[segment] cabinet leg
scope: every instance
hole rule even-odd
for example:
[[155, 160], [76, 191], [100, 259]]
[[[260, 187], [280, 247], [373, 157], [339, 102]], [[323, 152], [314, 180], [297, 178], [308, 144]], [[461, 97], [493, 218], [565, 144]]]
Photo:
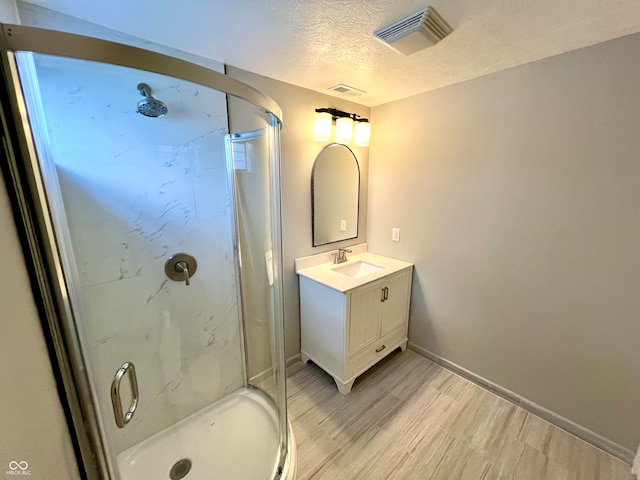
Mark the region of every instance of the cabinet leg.
[[301, 353], [301, 361], [305, 364], [306, 364], [310, 361], [310, 357], [305, 354], [302, 351]]
[[406, 339], [405, 342], [404, 340], [400, 346], [401, 352], [402, 352], [406, 351], [408, 342]]
[[353, 380], [347, 382], [343, 382], [340, 380], [334, 377], [334, 380], [337, 386], [339, 392], [343, 395], [347, 395], [351, 390], [354, 383], [355, 379], [351, 379]]

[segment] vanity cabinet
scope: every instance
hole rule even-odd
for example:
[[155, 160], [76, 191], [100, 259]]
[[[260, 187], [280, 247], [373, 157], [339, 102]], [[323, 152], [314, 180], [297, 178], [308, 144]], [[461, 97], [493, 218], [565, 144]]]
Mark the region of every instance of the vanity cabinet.
[[409, 266], [397, 272], [345, 292], [339, 291], [321, 283], [305, 277], [300, 278], [301, 333], [301, 356], [305, 363], [311, 360], [333, 376], [341, 394], [349, 393], [356, 378], [373, 365], [397, 348], [406, 349], [412, 272], [413, 267]]

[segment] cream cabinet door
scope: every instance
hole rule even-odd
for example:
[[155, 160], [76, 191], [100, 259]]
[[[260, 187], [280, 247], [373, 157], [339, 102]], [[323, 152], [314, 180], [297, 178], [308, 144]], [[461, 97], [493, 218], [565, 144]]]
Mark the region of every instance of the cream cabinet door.
[[357, 353], [375, 341], [380, 338], [381, 320], [382, 322], [384, 299], [384, 281], [379, 281], [372, 284], [353, 290], [350, 294], [350, 308], [347, 316], [348, 334], [348, 342], [347, 355], [351, 356]]
[[381, 284], [384, 290], [384, 300], [382, 303], [382, 312], [380, 336], [383, 337], [396, 328], [405, 325], [407, 321], [410, 295], [409, 291], [411, 282], [411, 268], [389, 277]]

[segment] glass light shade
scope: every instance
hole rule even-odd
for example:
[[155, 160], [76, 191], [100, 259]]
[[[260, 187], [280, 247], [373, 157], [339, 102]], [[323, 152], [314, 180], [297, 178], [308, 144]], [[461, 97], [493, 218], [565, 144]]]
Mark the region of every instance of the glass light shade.
[[331, 141], [332, 121], [332, 115], [327, 112], [316, 112], [314, 122], [314, 137], [316, 141]]
[[341, 117], [336, 120], [336, 142], [341, 143], [350, 143], [352, 138], [353, 132], [353, 119], [348, 117]]
[[370, 130], [371, 126], [369, 122], [359, 121], [355, 124], [354, 142], [356, 146], [364, 147], [369, 146], [370, 138]]

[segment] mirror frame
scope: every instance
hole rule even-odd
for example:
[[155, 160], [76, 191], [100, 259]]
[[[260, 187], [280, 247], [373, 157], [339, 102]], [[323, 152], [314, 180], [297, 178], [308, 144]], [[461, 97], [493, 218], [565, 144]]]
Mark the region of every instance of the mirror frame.
[[[346, 145], [340, 143], [335, 142], [325, 145], [317, 155], [314, 161], [311, 177], [311, 208], [312, 246], [315, 247], [357, 238], [359, 234], [359, 223], [361, 183], [361, 172], [358, 159], [354, 151]], [[357, 191], [356, 224], [355, 235], [341, 238], [321, 243], [316, 243], [316, 229], [315, 225], [316, 203], [315, 192], [316, 182], [315, 180], [318, 161], [323, 153], [328, 149], [335, 146], [340, 146], [346, 148], [348, 152], [352, 155], [356, 165], [358, 174], [357, 181]]]

